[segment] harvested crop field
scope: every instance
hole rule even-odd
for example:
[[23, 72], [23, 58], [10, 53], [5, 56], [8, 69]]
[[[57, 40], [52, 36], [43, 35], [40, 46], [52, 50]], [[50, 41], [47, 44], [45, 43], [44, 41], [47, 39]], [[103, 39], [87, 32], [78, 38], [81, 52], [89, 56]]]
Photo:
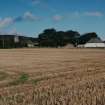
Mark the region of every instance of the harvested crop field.
[[54, 49], [41, 48], [39, 49], [10, 49], [0, 50], [0, 105], [105, 105], [105, 49], [62, 49], [64, 48]]

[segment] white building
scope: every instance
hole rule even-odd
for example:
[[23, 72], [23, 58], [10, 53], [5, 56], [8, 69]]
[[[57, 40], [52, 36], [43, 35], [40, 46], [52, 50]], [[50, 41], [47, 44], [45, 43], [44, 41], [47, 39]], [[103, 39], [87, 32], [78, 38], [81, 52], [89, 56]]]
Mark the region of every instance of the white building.
[[93, 38], [91, 39], [85, 44], [84, 45], [85, 48], [105, 48], [105, 43], [99, 38]]

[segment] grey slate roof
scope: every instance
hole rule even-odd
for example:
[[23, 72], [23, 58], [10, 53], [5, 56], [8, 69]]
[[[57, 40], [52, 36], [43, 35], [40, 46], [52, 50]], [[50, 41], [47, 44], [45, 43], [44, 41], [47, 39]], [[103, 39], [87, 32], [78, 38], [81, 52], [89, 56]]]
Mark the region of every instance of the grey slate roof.
[[99, 37], [96, 37], [91, 39], [86, 43], [103, 43], [103, 42]]

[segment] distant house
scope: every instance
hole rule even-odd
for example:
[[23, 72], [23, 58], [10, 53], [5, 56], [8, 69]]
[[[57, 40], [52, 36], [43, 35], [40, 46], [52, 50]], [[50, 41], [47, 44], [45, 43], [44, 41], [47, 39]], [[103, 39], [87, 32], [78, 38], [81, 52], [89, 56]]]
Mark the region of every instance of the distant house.
[[0, 35], [0, 48], [19, 48], [28, 47], [32, 47], [36, 46], [36, 43], [38, 46], [38, 39], [36, 38], [23, 36], [17, 35]]
[[84, 48], [84, 44], [79, 44], [78, 46], [77, 44], [77, 48]]
[[34, 42], [30, 41], [32, 40], [27, 40], [26, 43], [26, 47], [30, 48], [34, 48], [35, 46], [34, 47]]
[[16, 46], [15, 41], [15, 35], [0, 35], [0, 48], [14, 48]]
[[66, 45], [62, 48], [74, 48], [74, 45], [69, 43], [69, 44]]
[[85, 45], [84, 43], [84, 47], [87, 48], [105, 48], [105, 43], [98, 37], [97, 37], [90, 39]]

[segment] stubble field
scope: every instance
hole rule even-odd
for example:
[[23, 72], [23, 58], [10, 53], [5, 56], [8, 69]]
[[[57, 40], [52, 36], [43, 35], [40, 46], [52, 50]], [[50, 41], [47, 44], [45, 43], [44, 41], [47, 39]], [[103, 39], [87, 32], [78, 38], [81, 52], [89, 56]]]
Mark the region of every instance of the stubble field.
[[41, 48], [39, 49], [10, 49], [0, 50], [0, 105], [105, 105], [105, 49], [63, 49], [65, 48], [53, 49]]

